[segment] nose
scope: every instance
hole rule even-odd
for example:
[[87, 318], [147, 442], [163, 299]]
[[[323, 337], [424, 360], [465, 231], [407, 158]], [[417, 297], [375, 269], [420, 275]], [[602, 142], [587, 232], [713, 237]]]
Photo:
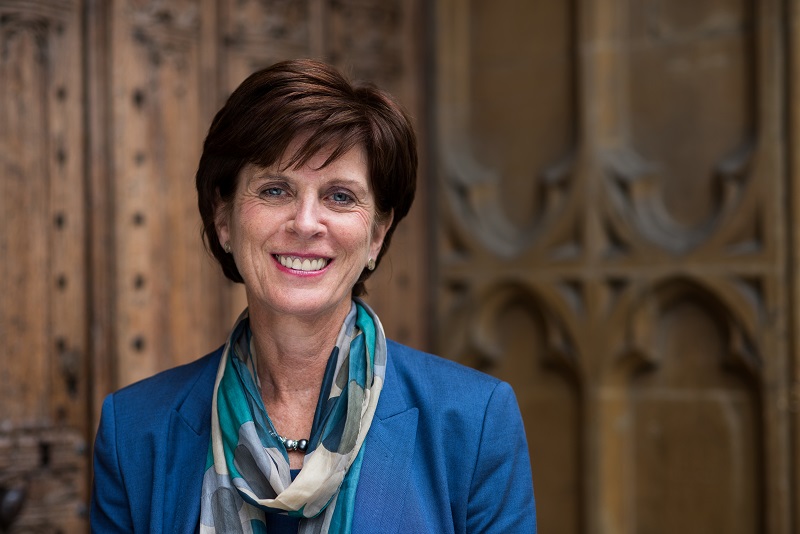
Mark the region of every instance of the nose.
[[321, 219], [321, 211], [322, 207], [317, 200], [308, 198], [309, 199], [299, 199], [296, 204], [296, 209], [293, 218], [287, 223], [287, 230], [297, 235], [302, 238], [306, 239], [321, 235], [325, 232], [325, 226]]

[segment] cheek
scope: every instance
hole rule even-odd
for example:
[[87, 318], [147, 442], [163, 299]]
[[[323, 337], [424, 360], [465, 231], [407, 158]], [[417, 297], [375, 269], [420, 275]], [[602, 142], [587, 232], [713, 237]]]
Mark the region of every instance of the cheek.
[[351, 229], [340, 233], [340, 245], [347, 256], [360, 256], [364, 250], [369, 247], [369, 234], [364, 230]]
[[255, 206], [250, 206], [244, 205], [237, 214], [235, 232], [239, 233], [239, 238], [252, 239], [265, 235], [273, 231], [276, 224], [276, 217], [272, 214], [267, 213]]
[[373, 218], [363, 214], [359, 219], [358, 227], [353, 229], [351, 241], [354, 245], [354, 249], [356, 246], [365, 248], [365, 253], [369, 254], [373, 246], [374, 237], [376, 233], [375, 223]]
[[247, 203], [243, 203], [245, 204], [240, 205], [239, 209], [237, 213], [237, 220], [238, 226], [243, 227], [247, 227], [251, 226], [253, 220], [257, 218], [257, 210], [252, 206]]

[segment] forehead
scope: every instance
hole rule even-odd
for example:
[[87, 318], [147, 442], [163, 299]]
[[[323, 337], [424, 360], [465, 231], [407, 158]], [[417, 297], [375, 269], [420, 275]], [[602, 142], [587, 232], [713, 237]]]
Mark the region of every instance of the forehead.
[[356, 145], [345, 151], [337, 154], [337, 146], [327, 146], [308, 156], [303, 156], [297, 152], [304, 147], [300, 142], [296, 141], [291, 144], [280, 158], [274, 163], [265, 167], [255, 164], [249, 164], [245, 167], [264, 169], [274, 173], [292, 175], [299, 172], [304, 173], [312, 172], [324, 175], [346, 174], [351, 176], [360, 175], [366, 179], [368, 172], [368, 159], [366, 151], [362, 145]]
[[362, 185], [366, 191], [371, 190], [367, 161], [366, 151], [361, 145], [357, 145], [331, 159], [337, 147], [328, 146], [315, 153], [305, 162], [296, 161], [296, 152], [302, 145], [296, 141], [286, 149], [285, 155], [273, 164], [265, 167], [252, 163], [246, 164], [239, 173], [240, 186], [246, 184], [277, 177], [288, 179], [312, 178], [326, 181], [339, 181]]
[[292, 168], [299, 169], [305, 167], [316, 170], [339, 164], [338, 166], [348, 165], [352, 166], [367, 165], [368, 161], [367, 153], [362, 143], [357, 142], [353, 144], [347, 142], [347, 139], [334, 140], [325, 144], [319, 144], [317, 139], [312, 136], [303, 135], [294, 137], [274, 166], [284, 169]]

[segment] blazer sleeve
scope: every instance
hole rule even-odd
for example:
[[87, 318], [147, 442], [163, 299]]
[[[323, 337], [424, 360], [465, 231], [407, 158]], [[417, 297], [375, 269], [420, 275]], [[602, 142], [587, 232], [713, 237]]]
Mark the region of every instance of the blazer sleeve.
[[536, 533], [536, 516], [529, 453], [523, 424], [516, 398], [509, 383], [501, 382], [496, 386], [487, 405], [482, 428], [477, 461], [471, 483], [467, 514], [467, 532], [496, 533], [506, 532], [523, 533]]
[[91, 531], [100, 533], [107, 532], [133, 532], [133, 528], [129, 501], [124, 485], [117, 450], [117, 440], [114, 401], [113, 395], [108, 395], [103, 404], [100, 422], [94, 448], [93, 472], [93, 484], [91, 506]]

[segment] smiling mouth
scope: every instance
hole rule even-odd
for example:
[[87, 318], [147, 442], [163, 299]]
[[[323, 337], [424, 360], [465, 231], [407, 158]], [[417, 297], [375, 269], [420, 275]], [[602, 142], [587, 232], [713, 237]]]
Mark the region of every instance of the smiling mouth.
[[304, 271], [319, 271], [326, 267], [329, 262], [329, 259], [323, 258], [302, 258], [293, 256], [273, 255], [282, 266], [295, 270]]

